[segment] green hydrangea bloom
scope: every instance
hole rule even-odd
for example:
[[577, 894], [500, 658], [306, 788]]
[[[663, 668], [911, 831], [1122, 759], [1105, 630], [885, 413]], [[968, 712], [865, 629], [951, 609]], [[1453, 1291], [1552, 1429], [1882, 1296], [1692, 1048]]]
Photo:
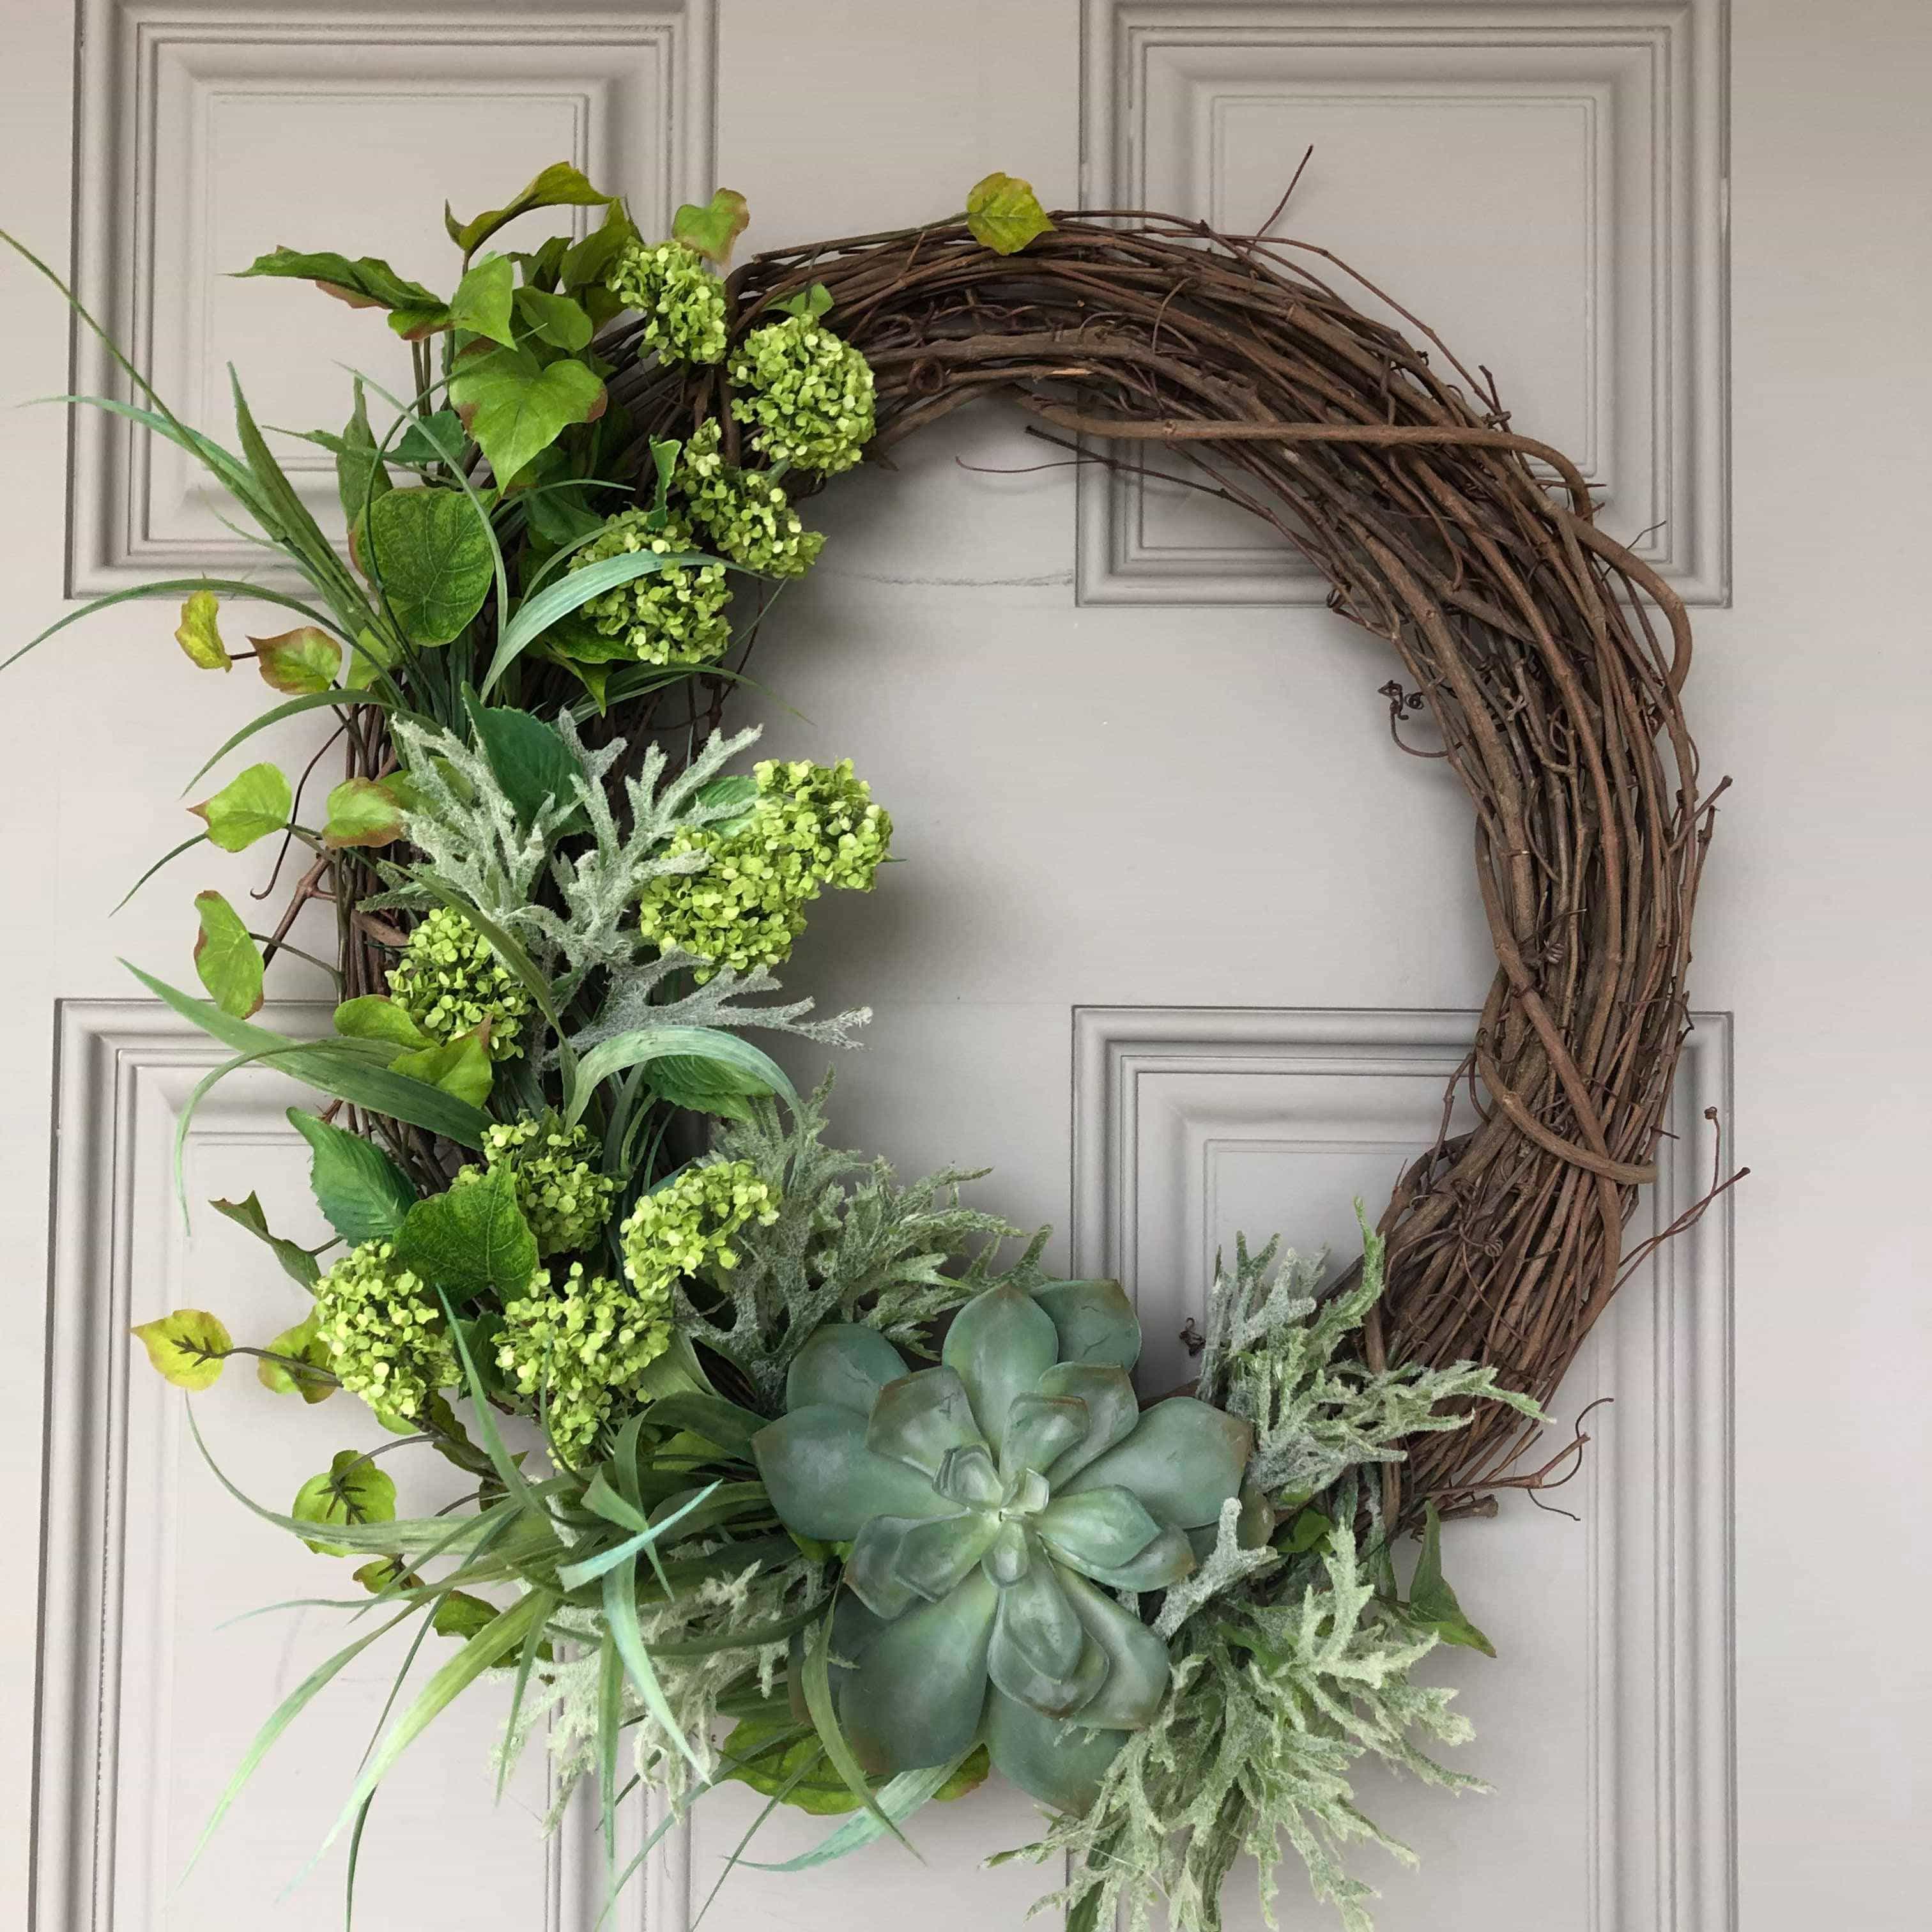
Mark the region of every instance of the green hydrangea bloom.
[[608, 1276], [588, 1274], [581, 1262], [572, 1262], [561, 1276], [547, 1268], [536, 1270], [524, 1294], [506, 1301], [496, 1360], [520, 1394], [541, 1398], [550, 1438], [562, 1455], [574, 1458], [590, 1447], [599, 1426], [620, 1397], [634, 1389], [644, 1370], [668, 1348], [672, 1331], [671, 1299], [668, 1284], [648, 1293], [634, 1291]]
[[668, 241], [652, 245], [633, 242], [620, 253], [606, 274], [607, 285], [626, 308], [638, 313], [644, 322], [638, 350], [640, 356], [654, 351], [666, 362], [716, 363], [724, 356], [728, 339], [725, 293], [723, 281], [696, 253], [681, 243]]
[[704, 851], [709, 860], [701, 872], [660, 876], [646, 886], [640, 903], [640, 930], [662, 949], [676, 946], [709, 961], [712, 972], [726, 966], [742, 971], [783, 962], [806, 923], [804, 908], [825, 888], [868, 890], [890, 846], [892, 820], [847, 760], [829, 768], [805, 762], [763, 761], [756, 768], [758, 797], [745, 818], [724, 829], [707, 828], [680, 833], [668, 848], [670, 852]]
[[803, 316], [791, 316], [752, 331], [732, 358], [728, 369], [736, 394], [730, 406], [736, 419], [752, 427], [752, 442], [769, 459], [831, 476], [856, 465], [876, 428], [874, 376], [863, 356], [830, 330]]
[[800, 576], [815, 562], [824, 542], [823, 533], [806, 530], [783, 489], [764, 474], [743, 470], [726, 463], [720, 452], [722, 425], [712, 417], [702, 424], [682, 447], [673, 484], [684, 498], [692, 522], [722, 556], [769, 576], [782, 578]]
[[452, 1185], [466, 1185], [503, 1163], [511, 1167], [516, 1199], [542, 1257], [589, 1249], [600, 1237], [610, 1217], [617, 1186], [616, 1180], [599, 1172], [594, 1163], [598, 1146], [595, 1137], [583, 1126], [565, 1127], [554, 1115], [491, 1124], [484, 1131], [484, 1167], [465, 1166]]
[[[723, 564], [710, 562], [696, 565], [674, 565], [630, 580], [592, 597], [581, 608], [582, 620], [641, 662], [659, 666], [712, 662], [728, 647], [732, 634], [726, 610], [730, 595]], [[604, 533], [575, 553], [568, 568], [572, 572], [611, 557], [650, 550], [662, 554], [699, 548], [691, 526], [674, 518], [661, 529], [651, 528], [650, 512], [630, 508], [608, 518]]]
[[626, 1274], [640, 1297], [668, 1296], [673, 1282], [707, 1266], [730, 1270], [739, 1259], [730, 1238], [751, 1220], [770, 1226], [779, 1211], [772, 1190], [748, 1160], [687, 1168], [658, 1189], [640, 1197], [622, 1228], [622, 1244]]
[[529, 994], [520, 980], [506, 968], [488, 941], [459, 912], [439, 907], [426, 915], [412, 932], [400, 958], [388, 974], [391, 998], [426, 1033], [445, 1042], [489, 1021], [488, 1050], [492, 1060], [501, 1061], [521, 1052], [521, 1022], [530, 1010]]
[[420, 1276], [395, 1262], [391, 1243], [374, 1240], [356, 1246], [321, 1276], [315, 1288], [316, 1334], [332, 1353], [332, 1366], [344, 1385], [374, 1409], [401, 1418], [416, 1417], [435, 1390], [456, 1385], [460, 1378], [458, 1361], [434, 1291]]

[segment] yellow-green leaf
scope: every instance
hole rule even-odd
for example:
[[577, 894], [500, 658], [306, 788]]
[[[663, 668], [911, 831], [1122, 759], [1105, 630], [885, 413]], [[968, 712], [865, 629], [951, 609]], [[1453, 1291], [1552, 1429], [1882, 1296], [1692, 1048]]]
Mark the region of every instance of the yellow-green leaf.
[[130, 1332], [142, 1341], [152, 1366], [172, 1385], [196, 1392], [209, 1388], [220, 1377], [224, 1358], [233, 1346], [229, 1331], [218, 1318], [205, 1310], [182, 1308], [152, 1322], [134, 1326]]
[[322, 631], [313, 626], [302, 626], [273, 637], [252, 638], [262, 678], [273, 688], [290, 695], [310, 694], [327, 690], [335, 682], [342, 664], [342, 646]]
[[728, 261], [736, 238], [749, 224], [748, 208], [744, 196], [736, 191], [720, 188], [706, 206], [686, 204], [680, 207], [674, 219], [672, 238], [722, 266]]
[[231, 661], [217, 626], [218, 598], [212, 590], [201, 590], [193, 592], [182, 607], [181, 622], [174, 635], [186, 656], [199, 668], [226, 672], [231, 669]]
[[195, 902], [201, 929], [194, 948], [194, 963], [201, 982], [221, 1010], [238, 1018], [248, 1018], [260, 1010], [263, 1002], [264, 961], [244, 921], [220, 892], [208, 890], [196, 895]]
[[342, 1003], [334, 1010], [334, 1024], [336, 1032], [343, 1036], [388, 1041], [408, 1049], [418, 1049], [434, 1045], [432, 1036], [425, 1033], [412, 1017], [386, 995], [363, 995]]
[[511, 327], [514, 277], [513, 265], [508, 257], [493, 254], [476, 262], [464, 274], [449, 303], [450, 319], [454, 328], [483, 336], [507, 346], [514, 340]]
[[531, 209], [556, 206], [602, 206], [615, 199], [598, 190], [575, 166], [560, 162], [544, 168], [506, 206], [484, 212], [468, 222], [458, 222], [446, 203], [445, 214], [446, 229], [453, 242], [467, 255], [510, 220]]
[[[347, 1449], [334, 1456], [329, 1472], [310, 1478], [298, 1491], [289, 1513], [296, 1520], [323, 1526], [390, 1522], [394, 1520], [395, 1490], [392, 1480], [363, 1452]], [[350, 1548], [321, 1539], [304, 1540], [315, 1552], [339, 1556], [351, 1553]]]
[[1017, 253], [1038, 236], [1052, 230], [1054, 225], [1046, 214], [1029, 182], [997, 171], [985, 177], [968, 192], [966, 205], [967, 226], [976, 240], [1002, 256]]
[[490, 1094], [494, 1076], [493, 1064], [487, 1048], [487, 1023], [447, 1042], [400, 1054], [390, 1064], [390, 1071], [421, 1080], [479, 1108]]
[[328, 847], [380, 847], [392, 842], [403, 834], [405, 822], [404, 804], [397, 791], [385, 782], [353, 776], [334, 788], [328, 796], [323, 838]]
[[393, 661], [393, 652], [374, 631], [365, 628], [358, 634], [356, 648], [350, 655], [344, 681], [346, 688], [352, 690], [368, 689]]
[[287, 827], [292, 808], [292, 792], [286, 776], [274, 764], [262, 763], [247, 768], [211, 798], [188, 808], [207, 822], [210, 841], [224, 850], [238, 853], [261, 838]]
[[[276, 1336], [267, 1346], [268, 1353], [305, 1366], [292, 1367], [281, 1361], [259, 1359], [256, 1373], [260, 1385], [278, 1394], [299, 1392], [306, 1404], [314, 1405], [327, 1399], [340, 1386], [328, 1371], [332, 1358], [318, 1335], [320, 1316], [313, 1310], [303, 1322]], [[310, 1369], [325, 1372], [310, 1374]]]

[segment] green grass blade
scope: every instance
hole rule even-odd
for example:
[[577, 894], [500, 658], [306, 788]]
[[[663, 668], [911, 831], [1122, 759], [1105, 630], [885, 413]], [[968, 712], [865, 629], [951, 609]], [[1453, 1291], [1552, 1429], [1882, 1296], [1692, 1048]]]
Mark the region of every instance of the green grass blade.
[[346, 1041], [297, 1042], [225, 1013], [212, 1002], [190, 996], [122, 960], [132, 974], [172, 1010], [238, 1053], [251, 1055], [266, 1048], [277, 1054], [280, 1068], [308, 1084], [358, 1107], [422, 1128], [472, 1150], [480, 1148], [489, 1119], [481, 1110], [426, 1083], [392, 1072]]
[[636, 1030], [604, 1041], [585, 1054], [577, 1070], [576, 1087], [566, 1112], [568, 1122], [574, 1125], [580, 1119], [596, 1088], [604, 1080], [658, 1058], [669, 1056], [690, 1056], [730, 1066], [765, 1083], [772, 1091], [783, 1095], [795, 1111], [800, 1104], [795, 1090], [784, 1072], [767, 1054], [736, 1036], [713, 1028], [664, 1026]]
[[599, 1501], [613, 1508], [621, 1508], [626, 1513], [621, 1518], [590, 1500], [604, 1476], [601, 1469], [585, 1493], [586, 1504], [622, 1527], [633, 1528], [634, 1532], [625, 1543], [592, 1558], [559, 1570], [559, 1580], [566, 1588], [574, 1589], [644, 1552], [680, 1521], [693, 1512], [718, 1486], [716, 1482], [708, 1486], [673, 1514], [655, 1525], [641, 1520], [631, 1505], [611, 1496], [607, 1488]]
[[164, 415], [112, 398], [88, 394], [67, 394], [35, 399], [38, 401], [92, 406], [134, 422], [179, 447], [203, 464], [236, 499], [254, 510], [258, 493], [246, 465], [213, 439]]
[[[890, 1780], [878, 1794], [878, 1810], [891, 1820], [904, 1820], [929, 1802], [965, 1762], [976, 1744], [943, 1766], [902, 1773]], [[871, 1814], [861, 1812], [849, 1817], [812, 1850], [777, 1864], [742, 1860], [754, 1869], [784, 1873], [806, 1870], [850, 1853], [880, 1838], [884, 1829]]]
[[479, 691], [485, 698], [522, 652], [547, 628], [593, 598], [622, 584], [674, 566], [700, 565], [722, 561], [696, 552], [655, 553], [646, 550], [603, 560], [570, 572], [526, 600], [501, 631], [497, 649]]
[[920, 1857], [893, 1820], [884, 1811], [838, 1724], [830, 1680], [830, 1640], [833, 1618], [829, 1609], [808, 1648], [800, 1678], [808, 1711], [828, 1758], [843, 1781], [882, 1831], [889, 1832], [915, 1858]]
[[604, 1579], [603, 1598], [606, 1620], [627, 1676], [662, 1730], [676, 1742], [679, 1750], [701, 1777], [706, 1768], [673, 1715], [642, 1639], [633, 1576], [628, 1569], [611, 1572]]
[[334, 686], [322, 692], [303, 694], [275, 706], [247, 724], [227, 739], [191, 776], [182, 788], [184, 793], [212, 770], [221, 759], [257, 733], [292, 716], [323, 706], [343, 707], [368, 705], [388, 710], [395, 709], [388, 699], [369, 692], [351, 692]]
[[208, 841], [208, 834], [205, 831], [192, 836], [172, 848], [145, 870], [113, 909], [116, 914], [124, 908], [146, 884], [175, 859]]

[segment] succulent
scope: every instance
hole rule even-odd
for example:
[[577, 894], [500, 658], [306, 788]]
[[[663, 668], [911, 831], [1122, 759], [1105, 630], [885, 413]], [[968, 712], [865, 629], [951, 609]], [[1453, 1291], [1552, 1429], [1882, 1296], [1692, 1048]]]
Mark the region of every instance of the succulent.
[[1190, 1396], [1171, 1397], [1141, 1411], [1128, 1374], [1141, 1347], [1138, 1322], [1117, 1283], [1076, 1282], [1028, 1292], [1010, 1284], [984, 1291], [960, 1309], [945, 1340], [940, 1365], [910, 1373], [898, 1351], [872, 1328], [829, 1324], [801, 1350], [789, 1373], [786, 1414], [756, 1435], [753, 1450], [777, 1514], [797, 1535], [850, 1544], [832, 1632], [839, 1720], [862, 1765], [878, 1775], [941, 1765], [983, 1740], [999, 1770], [1037, 1798], [1070, 1811], [1084, 1810], [1126, 1734], [1150, 1722], [1168, 1688], [1169, 1656], [1156, 1634], [1108, 1592], [1164, 1589], [1196, 1567], [1188, 1531], [1213, 1524], [1238, 1488], [1252, 1441], [1249, 1424]]

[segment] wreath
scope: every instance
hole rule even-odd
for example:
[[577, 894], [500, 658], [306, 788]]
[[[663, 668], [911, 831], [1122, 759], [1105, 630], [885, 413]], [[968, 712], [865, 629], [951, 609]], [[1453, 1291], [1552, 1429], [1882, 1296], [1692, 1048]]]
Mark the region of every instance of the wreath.
[[[610, 1821], [634, 1779], [665, 1794], [667, 1826], [727, 1780], [839, 1821], [800, 1868], [849, 1853], [1000, 1771], [1048, 1808], [1040, 1839], [1004, 1857], [1068, 1857], [1060, 1905], [1077, 1932], [1164, 1907], [1180, 1932], [1219, 1926], [1223, 1880], [1251, 1853], [1268, 1906], [1284, 1838], [1351, 1928], [1372, 1895], [1341, 1855], [1384, 1835], [1354, 1804], [1351, 1770], [1365, 1756], [1456, 1786], [1427, 1751], [1468, 1730], [1414, 1668], [1438, 1642], [1490, 1648], [1442, 1575], [1440, 1521], [1555, 1477], [1511, 1473], [1575, 1352], [1630, 1267], [1623, 1229], [1650, 1166], [1684, 1030], [1690, 914], [1712, 821], [1680, 706], [1690, 635], [1672, 590], [1595, 525], [1585, 479], [1413, 317], [1409, 334], [1366, 313], [1325, 250], [1144, 212], [1046, 215], [1025, 182], [988, 176], [960, 220], [766, 254], [726, 272], [746, 207], [726, 190], [653, 242], [574, 168], [552, 166], [503, 207], [446, 225], [463, 266], [447, 298], [376, 259], [277, 248], [244, 273], [310, 279], [412, 344], [412, 394], [358, 376], [334, 458], [346, 550], [292, 488], [237, 386], [234, 449], [182, 423], [124, 359], [130, 397], [100, 400], [204, 464], [308, 587], [192, 578], [116, 595], [183, 597], [178, 642], [207, 671], [250, 660], [280, 700], [218, 749], [204, 773], [268, 724], [326, 712], [347, 766], [316, 814], [277, 765], [250, 764], [204, 800], [188, 851], [276, 840], [308, 857], [279, 924], [258, 934], [218, 891], [196, 896], [198, 996], [136, 976], [231, 1054], [205, 1082], [266, 1062], [328, 1096], [290, 1117], [310, 1145], [321, 1246], [275, 1233], [254, 1196], [213, 1206], [262, 1238], [297, 1286], [298, 1319], [258, 1347], [188, 1308], [135, 1330], [164, 1376], [199, 1391], [238, 1356], [290, 1400], [360, 1399], [376, 1423], [280, 1509], [246, 1506], [354, 1570], [368, 1624], [270, 1717], [216, 1814], [302, 1708], [370, 1643], [455, 1643], [368, 1758], [335, 1828], [354, 1832], [399, 1753], [460, 1692], [506, 1679], [506, 1766], [538, 1735]], [[1034, 1237], [962, 1200], [962, 1171], [916, 1181], [826, 1144], [827, 1082], [802, 1095], [751, 1034], [846, 1046], [863, 1012], [818, 1019], [774, 979], [822, 891], [874, 890], [893, 828], [850, 763], [758, 761], [723, 716], [776, 594], [819, 554], [797, 501], [970, 401], [1012, 400], [1079, 459], [1162, 472], [1260, 516], [1326, 577], [1330, 607], [1394, 647], [1394, 716], [1426, 709], [1474, 806], [1476, 873], [1499, 968], [1464, 1070], [1477, 1120], [1416, 1160], [1338, 1283], [1271, 1240], [1208, 1283], [1192, 1384], [1137, 1395], [1139, 1322], [1118, 1283], [1052, 1280]], [[315, 902], [333, 909], [340, 998], [328, 1038], [292, 1040], [256, 1024], [266, 970]], [[454, 1513], [404, 1512], [389, 1456], [410, 1448], [454, 1464], [472, 1492]], [[233, 650], [220, 627], [224, 598], [286, 606], [294, 626]], [[518, 216], [586, 209], [584, 230], [527, 249], [490, 245]]]

